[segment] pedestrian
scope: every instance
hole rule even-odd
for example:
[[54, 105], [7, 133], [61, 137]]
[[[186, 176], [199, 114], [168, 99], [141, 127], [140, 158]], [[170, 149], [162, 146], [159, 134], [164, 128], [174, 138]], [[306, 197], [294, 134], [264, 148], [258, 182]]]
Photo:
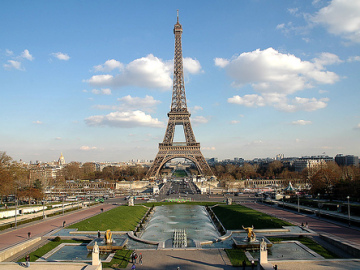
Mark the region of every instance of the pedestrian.
[[273, 270], [278, 270], [276, 269], [278, 268], [276, 264], [273, 268], [275, 269]]
[[251, 263], [251, 269], [254, 270], [255, 266], [254, 260], [252, 260]]
[[98, 229], [97, 235], [99, 239], [101, 236], [101, 234], [99, 230]]
[[137, 269], [136, 268], [135, 264], [133, 264], [131, 268], [133, 270]]
[[103, 208], [101, 208], [101, 212], [103, 212]]
[[134, 252], [134, 259], [133, 263], [136, 264], [136, 259], [137, 261], [138, 256], [136, 252]]
[[142, 257], [143, 259], [142, 254], [141, 252], [139, 255], [139, 262], [142, 266], [143, 261], [142, 263]]
[[65, 227], [66, 223], [65, 219], [63, 222], [63, 227]]
[[30, 265], [30, 255], [28, 254], [25, 258], [26, 263], [26, 267], [29, 267]]
[[302, 221], [301, 227], [304, 227], [304, 223]]
[[28, 238], [31, 238], [31, 232], [28, 232]]
[[245, 270], [246, 264], [245, 258], [242, 263], [243, 269], [244, 270]]
[[308, 229], [308, 222], [306, 220], [306, 226]]
[[133, 251], [133, 253], [131, 255], [131, 262], [134, 263], [135, 251]]

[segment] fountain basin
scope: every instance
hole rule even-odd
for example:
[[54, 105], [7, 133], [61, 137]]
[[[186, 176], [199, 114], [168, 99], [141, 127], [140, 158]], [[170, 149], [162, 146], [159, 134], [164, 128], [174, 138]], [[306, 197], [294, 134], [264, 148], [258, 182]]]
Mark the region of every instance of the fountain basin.
[[95, 244], [95, 241], [98, 245], [100, 253], [101, 252], [110, 252], [115, 251], [121, 249], [123, 249], [126, 244], [127, 244], [128, 240], [127, 238], [113, 238], [113, 242], [111, 243], [106, 243], [104, 238], [96, 238], [87, 245], [87, 250], [91, 252]]
[[[248, 242], [247, 238], [237, 237], [232, 237], [233, 240], [236, 247], [239, 248], [247, 250], [247, 249], [252, 250], [256, 249], [260, 249], [260, 245], [261, 239], [258, 239], [254, 241], [250, 242]], [[273, 244], [265, 237], [263, 237], [265, 241], [267, 248], [273, 247], [272, 246]]]

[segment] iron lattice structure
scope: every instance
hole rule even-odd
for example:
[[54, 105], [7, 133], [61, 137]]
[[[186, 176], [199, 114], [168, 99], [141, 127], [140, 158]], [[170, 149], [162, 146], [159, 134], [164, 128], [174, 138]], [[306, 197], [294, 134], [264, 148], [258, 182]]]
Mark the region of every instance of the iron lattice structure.
[[[179, 21], [179, 16], [177, 16], [177, 22], [174, 27], [175, 43], [174, 65], [173, 86], [171, 109], [168, 115], [169, 119], [163, 142], [159, 144], [159, 151], [155, 159], [146, 176], [146, 178], [154, 178], [159, 176], [160, 169], [169, 161], [175, 158], [185, 158], [191, 160], [196, 166], [200, 174], [205, 176], [209, 176], [213, 175], [211, 170], [200, 150], [200, 143], [197, 143], [190, 122], [190, 114], [187, 108], [184, 81], [183, 67], [182, 46], [181, 39], [182, 31], [182, 27]], [[179, 143], [173, 142], [176, 125], [182, 125], [183, 127], [186, 142], [181, 142]]]

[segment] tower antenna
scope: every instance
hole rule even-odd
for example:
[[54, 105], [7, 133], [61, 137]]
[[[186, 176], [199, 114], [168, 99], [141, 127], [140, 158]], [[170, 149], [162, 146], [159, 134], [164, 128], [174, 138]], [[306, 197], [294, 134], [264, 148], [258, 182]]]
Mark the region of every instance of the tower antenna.
[[179, 10], [177, 10], [177, 23], [179, 23]]

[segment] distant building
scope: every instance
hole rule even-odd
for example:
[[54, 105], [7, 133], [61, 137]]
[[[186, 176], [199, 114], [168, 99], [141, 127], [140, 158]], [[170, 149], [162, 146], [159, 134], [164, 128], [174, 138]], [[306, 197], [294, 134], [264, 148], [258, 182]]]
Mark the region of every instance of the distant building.
[[340, 166], [359, 166], [359, 160], [358, 156], [351, 155], [347, 155], [338, 154], [335, 158], [335, 162]]
[[61, 155], [59, 159], [58, 158], [58, 163], [61, 167], [62, 166], [66, 164], [65, 159], [62, 153], [61, 154]]
[[330, 162], [335, 160], [331, 157], [327, 156], [313, 156], [309, 157], [307, 156], [298, 159], [294, 161], [294, 165], [295, 171], [300, 172], [304, 170], [305, 168], [312, 169], [319, 169], [323, 166], [326, 166], [326, 162]]

